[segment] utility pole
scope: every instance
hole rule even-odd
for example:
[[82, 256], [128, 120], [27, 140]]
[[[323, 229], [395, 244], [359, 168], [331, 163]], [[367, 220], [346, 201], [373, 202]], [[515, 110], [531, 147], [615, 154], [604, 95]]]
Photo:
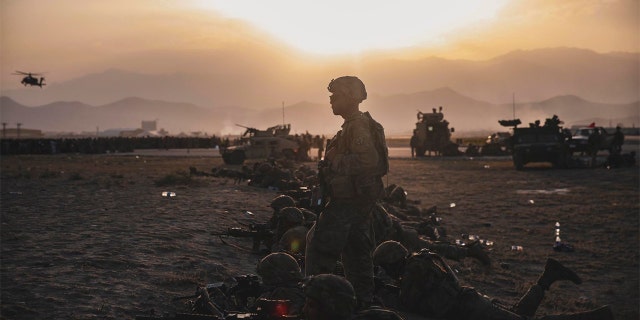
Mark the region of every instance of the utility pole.
[[17, 139], [21, 138], [20, 137], [20, 128], [22, 124], [23, 123], [17, 123]]
[[6, 127], [7, 123], [6, 122], [2, 122], [2, 137], [5, 138], [6, 138]]
[[285, 118], [284, 105], [284, 101], [282, 101], [282, 112], [283, 126], [285, 126]]

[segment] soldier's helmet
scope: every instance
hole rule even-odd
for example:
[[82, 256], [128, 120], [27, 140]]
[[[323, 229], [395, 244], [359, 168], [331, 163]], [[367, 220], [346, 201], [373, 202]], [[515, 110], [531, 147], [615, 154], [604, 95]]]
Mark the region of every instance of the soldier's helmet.
[[380, 307], [373, 307], [366, 309], [359, 312], [355, 315], [349, 319], [351, 320], [403, 320], [405, 319], [392, 310], [384, 309]]
[[305, 226], [299, 226], [297, 227], [289, 228], [282, 236], [279, 241], [279, 246], [284, 250], [289, 253], [296, 254], [304, 254], [306, 249], [306, 238], [308, 230]]
[[367, 94], [365, 86], [363, 82], [358, 78], [354, 76], [344, 76], [332, 80], [329, 84], [327, 90], [332, 93], [339, 92], [353, 99], [359, 103], [367, 98]]
[[280, 252], [272, 253], [263, 258], [258, 264], [257, 269], [257, 274], [262, 278], [264, 285], [271, 285], [288, 284], [300, 282], [303, 278], [300, 266], [292, 256], [286, 253]]
[[262, 162], [258, 167], [257, 171], [262, 174], [265, 174], [272, 170], [273, 168], [269, 163], [265, 162]]
[[279, 195], [274, 198], [271, 202], [270, 207], [277, 211], [285, 207], [295, 207], [295, 201], [292, 197], [285, 195]]
[[373, 261], [374, 265], [391, 265], [396, 263], [406, 258], [408, 254], [408, 250], [400, 243], [396, 241], [389, 240], [382, 243], [374, 250], [373, 257]]
[[323, 311], [334, 318], [346, 318], [350, 316], [356, 305], [356, 300], [354, 288], [344, 277], [332, 274], [322, 274], [308, 277], [303, 286], [305, 296], [316, 300], [321, 306]]
[[294, 225], [299, 225], [303, 224], [304, 220], [304, 216], [300, 209], [296, 207], [285, 207], [281, 209], [280, 210], [278, 214], [278, 219], [283, 222]]
[[407, 198], [407, 194], [405, 190], [400, 186], [396, 186], [396, 187], [389, 191], [388, 198], [391, 202], [391, 203], [402, 207], [406, 206]]

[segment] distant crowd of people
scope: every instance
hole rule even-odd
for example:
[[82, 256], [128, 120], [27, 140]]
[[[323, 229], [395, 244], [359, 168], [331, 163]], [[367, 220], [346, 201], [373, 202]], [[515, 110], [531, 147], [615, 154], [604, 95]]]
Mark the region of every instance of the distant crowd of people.
[[134, 149], [176, 149], [199, 148], [212, 148], [222, 143], [224, 139], [214, 136], [205, 138], [203, 137], [177, 137], [166, 136], [162, 137], [129, 137], [65, 138], [21, 139], [1, 139], [0, 148], [0, 154], [4, 155], [21, 154], [49, 154], [72, 153], [91, 154], [120, 153], [133, 152]]
[[[230, 139], [226, 137], [214, 136], [208, 137], [174, 137], [170, 136], [156, 137], [94, 137], [72, 138], [52, 138], [24, 139], [6, 138], [0, 139], [0, 154], [4, 155], [21, 154], [50, 154], [71, 153], [90, 154], [121, 153], [132, 152], [136, 149], [180, 149], [213, 148], [218, 147], [222, 150], [230, 146], [244, 144], [246, 139], [240, 138]], [[323, 156], [325, 136], [313, 135], [308, 133], [292, 135], [291, 139], [295, 140], [299, 145], [300, 160], [310, 160], [309, 153], [311, 148], [318, 148], [318, 159]]]

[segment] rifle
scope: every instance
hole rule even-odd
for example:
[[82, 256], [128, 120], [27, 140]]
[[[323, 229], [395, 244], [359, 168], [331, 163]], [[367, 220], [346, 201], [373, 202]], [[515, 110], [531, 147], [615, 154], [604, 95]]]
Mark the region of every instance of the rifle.
[[287, 190], [283, 192], [283, 194], [291, 197], [298, 203], [298, 207], [301, 208], [313, 209], [313, 190], [304, 186], [297, 189]]
[[323, 159], [318, 162], [318, 184], [312, 190], [310, 198], [310, 208], [318, 214], [323, 210], [326, 204], [328, 195], [328, 189], [325, 182], [325, 178], [324, 169], [329, 168], [329, 163]]
[[138, 315], [135, 319], [138, 320], [235, 320], [239, 319], [260, 320], [300, 319], [303, 319], [302, 315], [289, 315], [287, 314], [290, 308], [290, 301], [286, 300], [274, 300], [261, 298], [256, 301], [255, 308], [255, 312], [228, 312], [223, 317], [219, 316], [205, 314], [191, 313], [177, 313], [172, 316]]
[[243, 238], [252, 238], [253, 242], [252, 249], [253, 252], [258, 253], [260, 250], [260, 246], [263, 242], [269, 251], [270, 250], [273, 242], [274, 232], [270, 228], [268, 224], [249, 224], [248, 229], [244, 229], [239, 227], [233, 227], [227, 228], [226, 232], [212, 232], [211, 235], [220, 237], [225, 236], [229, 236]]
[[261, 294], [263, 289], [258, 276], [251, 274], [247, 274], [229, 278], [225, 281], [217, 282], [209, 284], [203, 287], [197, 287], [195, 294], [191, 295], [176, 297], [172, 301], [188, 299], [191, 306], [190, 311], [200, 314], [207, 314], [218, 313], [222, 314], [224, 310], [233, 310], [247, 312]]
[[426, 236], [433, 240], [440, 240], [446, 236], [446, 230], [441, 225], [442, 218], [437, 216], [435, 212], [430, 215], [428, 220], [422, 222], [415, 228], [418, 232], [418, 234]]

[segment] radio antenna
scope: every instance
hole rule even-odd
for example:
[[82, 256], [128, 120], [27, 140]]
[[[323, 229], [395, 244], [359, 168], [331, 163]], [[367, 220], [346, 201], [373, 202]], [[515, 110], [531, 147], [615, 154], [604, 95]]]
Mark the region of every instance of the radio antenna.
[[513, 101], [513, 107], [512, 105], [513, 113], [513, 119], [516, 119], [515, 114], [515, 93], [512, 94], [513, 98], [512, 97]]

